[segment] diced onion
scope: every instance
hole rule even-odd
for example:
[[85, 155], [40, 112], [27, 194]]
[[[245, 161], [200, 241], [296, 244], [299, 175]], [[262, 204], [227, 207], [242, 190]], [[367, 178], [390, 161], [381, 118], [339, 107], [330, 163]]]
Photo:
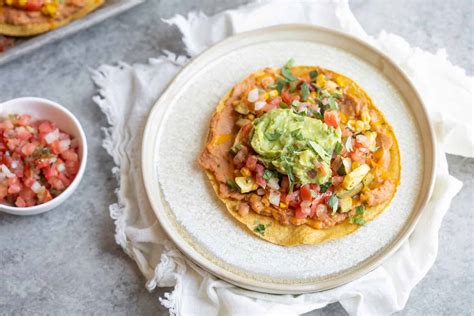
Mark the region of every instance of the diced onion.
[[49, 144], [50, 144], [59, 139], [59, 131], [60, 130], [56, 129], [55, 130], [45, 135], [45, 141]]
[[280, 202], [280, 192], [278, 191], [271, 190], [269, 196], [269, 201], [272, 205], [279, 206]]
[[40, 192], [42, 186], [41, 185], [38, 181], [35, 181], [31, 187], [31, 189], [35, 194], [36, 192], [36, 194]]
[[59, 165], [58, 163], [57, 170], [60, 172], [64, 172], [66, 170], [65, 165], [64, 163], [60, 163]]
[[278, 178], [274, 177], [273, 177], [269, 179], [267, 184], [268, 186], [269, 187], [274, 190], [279, 190], [280, 188], [279, 184], [278, 183]]
[[255, 88], [249, 92], [247, 98], [248, 101], [253, 103], [257, 101], [258, 101], [259, 97], [259, 92], [258, 88]]
[[16, 176], [14, 175], [16, 174], [14, 174], [10, 171], [6, 165], [2, 164], [0, 167], [3, 174], [5, 176], [9, 178]]
[[59, 142], [59, 146], [61, 150], [65, 150], [69, 149], [71, 142], [71, 140], [69, 139], [64, 139]]
[[360, 134], [356, 136], [356, 141], [359, 143], [363, 144], [367, 142], [368, 140], [368, 138], [364, 135]]
[[255, 103], [255, 110], [258, 111], [262, 109], [266, 104], [266, 102], [264, 101], [259, 101]]

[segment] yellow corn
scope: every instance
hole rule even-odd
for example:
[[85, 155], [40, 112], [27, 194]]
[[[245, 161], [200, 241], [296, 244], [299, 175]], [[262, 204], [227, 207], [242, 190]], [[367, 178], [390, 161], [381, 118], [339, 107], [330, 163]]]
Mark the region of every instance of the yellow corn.
[[347, 122], [347, 117], [343, 112], [339, 112], [340, 119], [343, 124], [346, 124]]
[[43, 13], [47, 15], [54, 16], [56, 15], [57, 9], [56, 5], [52, 4], [47, 4], [43, 6], [42, 11]]
[[268, 99], [270, 95], [268, 94], [270, 93], [266, 92], [263, 94], [263, 99], [266, 100]]
[[25, 6], [27, 4], [27, 0], [19, 0], [18, 3], [20, 6]]
[[310, 95], [311, 99], [312, 97], [313, 99], [317, 97], [317, 93], [315, 92], [311, 92]]
[[6, 4], [11, 6], [12, 4], [13, 6], [13, 0], [5, 0], [5, 2]]
[[240, 169], [242, 176], [246, 177], [250, 177], [251, 175], [251, 173], [249, 169], [245, 167], [244, 167]]
[[362, 111], [361, 116], [362, 121], [365, 123], [370, 123], [371, 119], [369, 112], [365, 110], [366, 111]]
[[275, 97], [279, 95], [278, 90], [272, 90], [269, 92], [269, 96], [271, 97]]
[[344, 82], [342, 78], [338, 76], [335, 78], [335, 82], [341, 87], [345, 86], [344, 85]]
[[288, 207], [286, 204], [281, 202], [279, 206], [280, 208], [285, 209]]
[[319, 87], [324, 87], [326, 84], [326, 80], [324, 75], [322, 74], [318, 74], [317, 78], [316, 83]]

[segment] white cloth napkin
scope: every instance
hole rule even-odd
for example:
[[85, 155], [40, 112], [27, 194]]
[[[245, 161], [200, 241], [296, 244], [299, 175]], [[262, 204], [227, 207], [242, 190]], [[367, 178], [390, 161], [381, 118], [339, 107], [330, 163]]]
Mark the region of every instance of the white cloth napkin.
[[116, 240], [130, 257], [134, 259], [147, 280], [147, 288], [175, 286], [173, 291], [160, 300], [174, 315], [295, 315], [323, 307], [338, 300], [351, 315], [384, 315], [403, 309], [411, 291], [432, 266], [437, 254], [439, 227], [452, 199], [463, 185], [448, 173], [445, 152], [472, 157], [474, 153], [473, 146], [471, 95], [473, 80], [461, 69], [451, 64], [443, 50], [433, 54], [412, 47], [401, 37], [382, 31], [376, 38], [368, 36], [352, 14], [347, 1], [261, 1], [209, 17], [201, 13], [191, 13], [186, 17], [178, 16], [166, 21], [181, 30], [187, 51], [191, 57], [216, 42], [235, 33], [271, 25], [290, 23], [308, 23], [337, 29], [359, 37], [380, 48], [405, 70], [420, 91], [432, 117], [439, 143], [437, 171], [433, 195], [414, 232], [399, 250], [380, 267], [358, 280], [335, 289], [323, 292], [296, 296], [263, 294], [241, 289], [217, 279], [188, 261], [167, 238], [157, 221], [146, 197], [141, 176], [140, 163], [141, 138], [148, 112], [169, 82], [189, 59], [167, 52], [145, 65], [132, 65], [102, 66], [91, 75], [99, 90], [94, 100], [106, 115], [110, 126], [105, 129], [104, 146], [114, 160], [116, 166], [113, 170], [119, 182], [117, 193], [118, 202], [110, 206], [110, 213], [116, 224]]

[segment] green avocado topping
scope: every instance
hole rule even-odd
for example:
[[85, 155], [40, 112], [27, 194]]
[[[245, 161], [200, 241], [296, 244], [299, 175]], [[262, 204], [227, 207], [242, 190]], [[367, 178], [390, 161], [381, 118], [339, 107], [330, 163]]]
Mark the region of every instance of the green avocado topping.
[[[278, 172], [288, 175], [291, 182], [297, 182], [301, 184], [313, 183], [322, 184], [328, 182], [331, 176], [330, 164], [332, 155], [341, 137], [340, 127], [336, 129], [327, 125], [320, 120], [313, 118], [299, 115], [290, 109], [273, 109], [254, 121], [254, 128], [251, 139], [251, 145], [258, 154], [267, 167], [273, 166]], [[325, 172], [320, 172], [316, 165], [321, 165]]]

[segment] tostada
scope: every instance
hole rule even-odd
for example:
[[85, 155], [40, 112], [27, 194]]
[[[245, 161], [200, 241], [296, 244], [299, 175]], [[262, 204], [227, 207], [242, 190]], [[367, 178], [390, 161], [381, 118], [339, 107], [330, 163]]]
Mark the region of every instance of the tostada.
[[236, 85], [221, 99], [211, 120], [206, 145], [198, 159], [219, 198], [224, 202], [229, 213], [256, 235], [270, 242], [281, 245], [315, 244], [348, 235], [380, 214], [388, 205], [395, 194], [400, 180], [400, 158], [399, 149], [393, 129], [365, 91], [350, 78], [324, 68], [313, 66], [294, 66], [291, 59], [283, 68], [267, 68], [253, 73]]

